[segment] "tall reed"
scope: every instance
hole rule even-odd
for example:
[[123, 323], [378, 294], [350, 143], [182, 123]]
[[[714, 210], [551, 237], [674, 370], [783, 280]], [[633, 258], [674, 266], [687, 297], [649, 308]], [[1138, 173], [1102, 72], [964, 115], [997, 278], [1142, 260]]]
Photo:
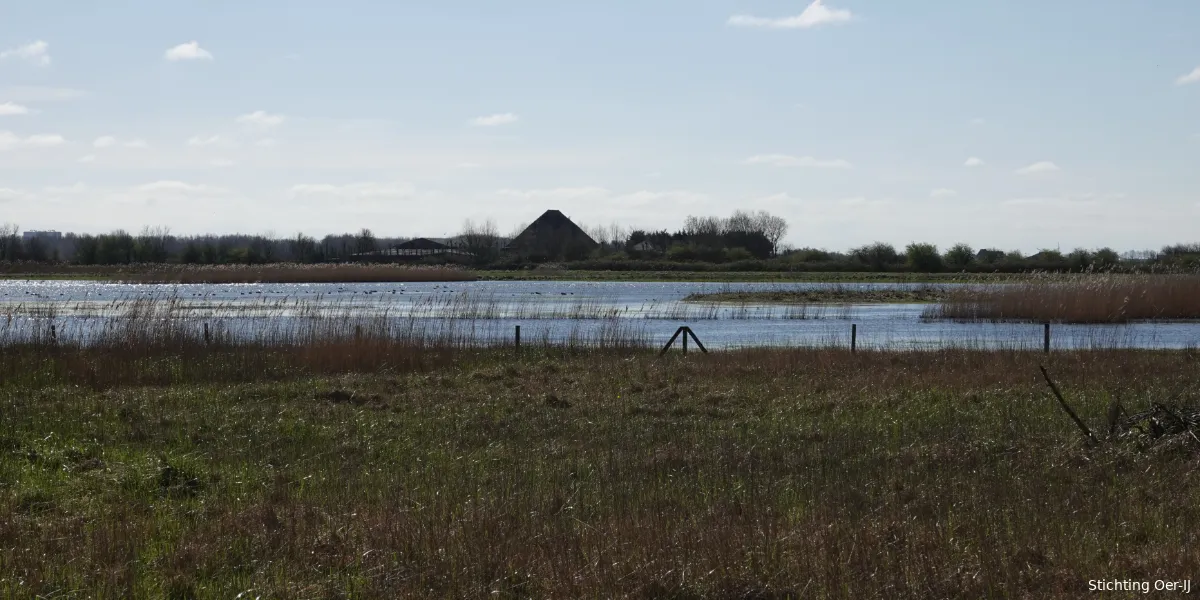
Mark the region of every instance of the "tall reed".
[[942, 303], [929, 307], [924, 313], [924, 318], [969, 321], [1012, 321], [1078, 323], [1118, 323], [1153, 320], [1183, 320], [1200, 318], [1200, 275], [1132, 275], [1108, 274], [1064, 276], [1044, 275], [1019, 283], [964, 287], [952, 291]]

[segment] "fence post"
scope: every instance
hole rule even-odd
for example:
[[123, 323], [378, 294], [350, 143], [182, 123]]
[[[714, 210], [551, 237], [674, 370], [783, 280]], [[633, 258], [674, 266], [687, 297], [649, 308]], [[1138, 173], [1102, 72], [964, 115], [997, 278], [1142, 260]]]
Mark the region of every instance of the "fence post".
[[682, 340], [682, 347], [683, 353], [686, 357], [688, 350], [688, 332], [686, 328], [684, 328], [684, 334]]
[[515, 329], [515, 350], [518, 354], [520, 353], [521, 339], [521, 326], [516, 324]]
[[56, 345], [57, 343], [57, 339], [56, 326], [52, 323], [50, 327], [51, 340], [51, 344]]
[[856, 353], [857, 324], [852, 324], [851, 337], [851, 342], [850, 347], [852, 354]]
[[1051, 345], [1051, 324], [1047, 321], [1044, 325], [1044, 353], [1049, 353]]
[[211, 344], [211, 340], [209, 327], [208, 323], [203, 323], [203, 331], [204, 341], [206, 346]]

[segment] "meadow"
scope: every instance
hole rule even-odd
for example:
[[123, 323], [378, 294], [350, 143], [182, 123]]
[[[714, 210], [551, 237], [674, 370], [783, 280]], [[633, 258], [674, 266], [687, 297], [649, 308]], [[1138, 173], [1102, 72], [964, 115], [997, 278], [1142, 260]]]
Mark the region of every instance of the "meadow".
[[[366, 321], [329, 319], [305, 336], [244, 341], [177, 330], [145, 311], [83, 346], [45, 336], [0, 341], [0, 597], [177, 598], [785, 598], [1079, 598], [1094, 578], [1187, 578], [1195, 571], [1200, 498], [1195, 437], [1105, 439], [1105, 412], [1115, 398], [1132, 411], [1152, 405], [1195, 406], [1200, 402], [1197, 355], [1187, 352], [1104, 350], [1043, 355], [1014, 351], [858, 352], [830, 349], [746, 350], [660, 357], [623, 333], [563, 344], [474, 347], [443, 337], [385, 335]], [[1100, 442], [1087, 441], [1057, 406], [1038, 370], [1043, 363]]]

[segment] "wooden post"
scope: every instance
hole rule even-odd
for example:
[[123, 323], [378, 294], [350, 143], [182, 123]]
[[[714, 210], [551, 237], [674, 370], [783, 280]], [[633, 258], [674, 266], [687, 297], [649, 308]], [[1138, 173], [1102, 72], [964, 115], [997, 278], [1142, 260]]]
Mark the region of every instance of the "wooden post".
[[203, 333], [205, 345], [211, 345], [211, 340], [209, 326], [206, 322], [203, 325]]
[[686, 329], [686, 335], [690, 335], [692, 339], [695, 343], [698, 348], [704, 353], [708, 353], [707, 350], [699, 339], [691, 329], [688, 326]]
[[666, 344], [660, 352], [659, 356], [665, 355], [667, 351], [668, 351], [680, 334], [685, 332], [686, 328], [681, 326], [674, 334]]
[[1044, 353], [1049, 353], [1051, 345], [1051, 326], [1049, 322], [1044, 323]]
[[519, 355], [521, 343], [521, 326], [516, 324], [515, 329], [515, 350]]
[[57, 341], [56, 326], [52, 323], [50, 327], [51, 340], [51, 344], [57, 345]]
[[685, 326], [684, 330], [684, 334], [682, 340], [682, 347], [683, 353], [686, 357], [688, 350], [688, 330]]
[[856, 353], [856, 346], [857, 326], [856, 324], [852, 324], [851, 336], [851, 340], [850, 347], [852, 354]]

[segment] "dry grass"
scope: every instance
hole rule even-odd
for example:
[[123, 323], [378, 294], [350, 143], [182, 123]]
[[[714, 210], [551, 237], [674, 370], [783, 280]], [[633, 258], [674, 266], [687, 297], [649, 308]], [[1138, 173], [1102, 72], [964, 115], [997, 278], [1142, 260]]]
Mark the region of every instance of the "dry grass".
[[981, 321], [1012, 321], [1086, 323], [1118, 323], [1147, 320], [1179, 320], [1200, 318], [1200, 275], [1080, 275], [1076, 276], [1043, 276], [1033, 280], [1003, 285], [973, 286], [956, 290], [942, 303], [926, 312], [927, 318]]
[[[263, 598], [531, 597], [542, 598], [1075, 598], [1086, 594], [1088, 578], [1186, 578], [1194, 570], [1200, 502], [1195, 441], [1160, 447], [1087, 447], [1047, 394], [1037, 372], [1038, 355], [1014, 352], [863, 353], [763, 350], [659, 359], [640, 353], [532, 351], [515, 360], [509, 350], [445, 349], [379, 359], [366, 343], [287, 349], [265, 358], [236, 347], [123, 356], [100, 349], [33, 349], [0, 352], [0, 450], [0, 597]], [[1134, 408], [1168, 396], [1183, 404], [1200, 402], [1197, 359], [1188, 353], [1114, 351], [1054, 354], [1047, 364], [1082, 416], [1095, 424], [1112, 396]], [[89, 387], [76, 364], [125, 373]]]
[[922, 285], [905, 289], [885, 288], [860, 288], [837, 284], [818, 289], [800, 290], [727, 290], [709, 293], [695, 293], [686, 297], [684, 301], [695, 302], [785, 304], [871, 304], [894, 303], [932, 303], [944, 300], [948, 294], [946, 288], [929, 285]]
[[85, 340], [73, 341], [44, 324], [61, 321], [46, 313], [32, 336], [0, 336], [0, 598], [409, 598], [1076, 598], [1093, 578], [1187, 578], [1194, 569], [1200, 510], [1200, 441], [1183, 435], [1162, 444], [1088, 446], [1048, 394], [1037, 367], [1043, 360], [1080, 415], [1098, 432], [1112, 398], [1135, 410], [1157, 403], [1200, 406], [1200, 360], [1191, 352], [1101, 351], [1042, 354], [1011, 351], [859, 352], [836, 350], [755, 350], [657, 358], [631, 332], [617, 328], [558, 344], [528, 340], [519, 356], [511, 346], [482, 347], [439, 331], [402, 330], [377, 314], [294, 308], [296, 322], [247, 331], [211, 326], [208, 339], [177, 300], [132, 302]]

